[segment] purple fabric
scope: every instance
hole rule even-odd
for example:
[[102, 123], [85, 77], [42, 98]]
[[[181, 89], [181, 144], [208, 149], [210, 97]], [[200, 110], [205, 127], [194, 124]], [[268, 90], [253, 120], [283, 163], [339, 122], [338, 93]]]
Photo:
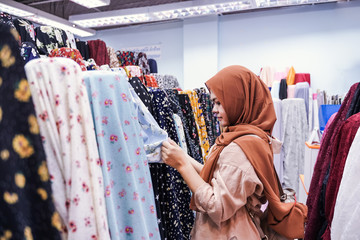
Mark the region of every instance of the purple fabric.
[[339, 131], [345, 120], [347, 112], [351, 103], [353, 97], [356, 89], [359, 83], [355, 83], [357, 84], [352, 85], [332, 123], [328, 126], [327, 134], [323, 138], [322, 144], [321, 144], [310, 185], [309, 194], [307, 199], [308, 213], [308, 222], [306, 226], [305, 233], [305, 239], [311, 240], [315, 239], [321, 227], [322, 223], [320, 220], [319, 203], [321, 189], [322, 183], [329, 165], [331, 158], [333, 150], [333, 143]]

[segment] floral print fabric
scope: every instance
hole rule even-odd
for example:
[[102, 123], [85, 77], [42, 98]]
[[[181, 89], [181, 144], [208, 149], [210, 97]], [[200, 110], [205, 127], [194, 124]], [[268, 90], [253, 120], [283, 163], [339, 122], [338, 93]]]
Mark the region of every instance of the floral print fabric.
[[73, 60], [78, 63], [81, 68], [82, 71], [86, 71], [87, 70], [82, 57], [80, 53], [77, 49], [73, 49], [64, 47], [63, 48], [55, 49], [51, 50], [49, 57], [64, 57], [69, 58]]
[[65, 31], [67, 36], [67, 38], [66, 47], [74, 49], [77, 49], [77, 47], [74, 35], [72, 35], [74, 34], [68, 31]]
[[158, 87], [158, 85], [155, 77], [151, 75], [145, 75], [146, 85], [148, 87]]
[[90, 106], [86, 90], [81, 77], [81, 70], [78, 64], [68, 58], [48, 58], [32, 60], [25, 67], [30, 84], [30, 88], [34, 98], [34, 103], [44, 146], [47, 157], [47, 161], [51, 179], [55, 204], [58, 211], [65, 224], [65, 231], [68, 235], [66, 239], [110, 239], [108, 228], [104, 196], [103, 179], [92, 119]]
[[52, 193], [50, 183], [50, 179], [46, 163], [46, 158], [42, 144], [35, 112], [28, 82], [25, 75], [24, 66], [19, 51], [18, 44], [11, 33], [9, 27], [0, 23], [0, 142], [0, 239], [60, 239], [61, 221], [59, 215], [56, 211], [51, 197]]
[[[150, 167], [154, 187], [154, 191], [156, 198], [159, 202], [161, 215], [159, 220], [163, 223], [165, 236], [166, 239], [175, 239], [179, 240], [184, 239], [189, 239], [191, 230], [194, 222], [194, 215], [191, 209], [183, 206], [189, 206], [190, 202], [190, 191], [188, 187], [177, 170], [164, 164], [151, 164]], [[169, 137], [179, 144], [179, 142], [175, 125], [173, 118], [173, 112], [165, 92], [159, 89], [152, 89], [150, 91], [154, 108], [154, 116], [160, 127], [167, 131]]]
[[21, 55], [26, 63], [31, 60], [33, 59], [40, 58], [39, 52], [38, 51], [36, 47], [33, 43], [29, 42], [23, 42], [21, 46]]
[[209, 142], [209, 140], [207, 134], [206, 124], [204, 118], [203, 112], [199, 103], [199, 99], [195, 91], [187, 90], [188, 91], [183, 91], [179, 93], [184, 93], [188, 95], [189, 97], [195, 120], [200, 140], [201, 147], [203, 159], [205, 161], [207, 155], [208, 155], [210, 147]]
[[146, 86], [144, 79], [143, 73], [140, 67], [138, 66], [127, 66], [123, 68], [125, 69], [125, 70], [129, 79], [133, 78], [134, 77], [138, 77], [145, 86]]
[[49, 26], [41, 26], [35, 28], [36, 36], [36, 45], [41, 55], [48, 55], [51, 51], [52, 50], [57, 48], [66, 47], [67, 36], [66, 35], [65, 31]]
[[14, 25], [20, 36], [21, 40], [21, 42], [29, 42], [33, 44], [35, 44], [35, 29], [33, 24], [31, 21], [24, 19], [18, 18], [13, 21]]
[[150, 66], [149, 66], [146, 54], [142, 52], [139, 52], [136, 57], [136, 65], [140, 67], [141, 68], [143, 73], [147, 75], [148, 74], [150, 74]]
[[151, 76], [152, 74], [155, 78], [158, 84], [159, 88], [166, 89], [171, 89], [180, 88], [180, 86], [176, 77], [171, 75], [163, 75], [152, 73]]
[[101, 165], [104, 177], [106, 204], [108, 211], [109, 227], [112, 239], [160, 239], [159, 229], [157, 221], [153, 189], [143, 141], [140, 135], [140, 126], [137, 117], [138, 116], [134, 104], [131, 100], [129, 87], [126, 75], [121, 72], [97, 71], [84, 73], [84, 79], [90, 100], [101, 159], [99, 164]]
[[185, 135], [184, 130], [183, 124], [181, 119], [179, 115], [175, 114], [173, 114], [173, 117], [175, 124], [178, 136], [180, 147], [187, 153], [188, 151], [186, 143]]

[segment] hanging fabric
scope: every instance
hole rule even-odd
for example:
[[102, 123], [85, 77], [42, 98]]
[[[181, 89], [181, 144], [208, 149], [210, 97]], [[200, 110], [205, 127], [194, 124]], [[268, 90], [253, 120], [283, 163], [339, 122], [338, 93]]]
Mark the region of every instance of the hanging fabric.
[[139, 52], [136, 57], [136, 59], [135, 64], [141, 68], [144, 75], [150, 74], [150, 69], [147, 58], [146, 54], [142, 52]]
[[38, 51], [36, 47], [33, 43], [29, 42], [23, 42], [21, 46], [21, 55], [26, 63], [31, 60], [33, 59], [40, 58], [39, 52]]
[[26, 72], [29, 79], [31, 91], [34, 97], [34, 103], [47, 159], [47, 165], [51, 175], [53, 194], [56, 207], [64, 221], [69, 239], [109, 239], [107, 219], [104, 196], [103, 180], [89, 102], [85, 87], [82, 81], [81, 70], [78, 64], [69, 59], [63, 58], [34, 59], [25, 66]]
[[40, 26], [35, 28], [36, 38], [36, 45], [41, 55], [48, 55], [51, 51], [52, 50], [57, 48], [66, 47], [67, 36], [66, 35], [65, 31], [49, 26]]
[[150, 73], [158, 73], [157, 63], [156, 60], [152, 59], [148, 59], [148, 63], [150, 68]]
[[344, 100], [338, 112], [334, 118], [333, 122], [329, 126], [326, 134], [323, 135], [321, 144], [317, 159], [315, 164], [310, 186], [309, 193], [307, 200], [308, 212], [308, 221], [305, 234], [305, 239], [316, 239], [321, 227], [321, 224], [324, 220], [324, 216], [320, 216], [319, 202], [321, 194], [321, 188], [323, 184], [324, 178], [327, 172], [333, 150], [333, 144], [335, 137], [338, 133], [346, 117], [346, 115], [357, 87], [358, 82], [351, 87]]
[[47, 168], [45, 152], [43, 148], [35, 111], [29, 85], [25, 75], [24, 64], [19, 52], [19, 46], [7, 25], [0, 24], [0, 136], [0, 239], [60, 239], [61, 219], [53, 204], [49, 173]]
[[135, 61], [136, 59], [135, 54], [134, 52], [126, 51], [116, 51], [116, 54], [119, 61], [121, 67], [122, 66], [135, 65]]
[[109, 223], [109, 228], [112, 240], [121, 239], [160, 239], [159, 229], [157, 221], [154, 197], [148, 164], [144, 150], [144, 143], [140, 134], [140, 127], [137, 117], [137, 113], [131, 100], [129, 87], [126, 75], [122, 72], [96, 71], [84, 72], [83, 76], [90, 101], [100, 154], [100, 165], [104, 174], [105, 197]]
[[72, 32], [69, 31], [65, 31], [65, 32], [67, 36], [67, 38], [66, 47], [74, 49], [77, 49], [76, 41], [74, 36]]
[[76, 49], [68, 48], [64, 47], [62, 48], [54, 49], [50, 51], [49, 57], [65, 57], [73, 60], [77, 63], [78, 63], [82, 71], [86, 71], [87, 70], [82, 57], [79, 51]]
[[89, 47], [90, 57], [94, 59], [97, 65], [102, 66], [100, 65], [110, 64], [110, 59], [107, 51], [106, 44], [104, 41], [97, 39], [99, 40], [91, 40], [87, 41]]
[[120, 66], [119, 62], [115, 53], [115, 50], [111, 47], [107, 46], [107, 51], [109, 58], [110, 62], [109, 63], [110, 68], [119, 68]]
[[35, 44], [35, 29], [33, 24], [31, 21], [24, 19], [18, 18], [14, 20], [13, 23], [20, 36], [22, 44], [24, 42], [29, 42], [33, 44]]
[[90, 57], [90, 52], [88, 44], [86, 41], [81, 41], [78, 39], [76, 39], [76, 47], [79, 51], [81, 54], [83, 58], [83, 59], [87, 61]]

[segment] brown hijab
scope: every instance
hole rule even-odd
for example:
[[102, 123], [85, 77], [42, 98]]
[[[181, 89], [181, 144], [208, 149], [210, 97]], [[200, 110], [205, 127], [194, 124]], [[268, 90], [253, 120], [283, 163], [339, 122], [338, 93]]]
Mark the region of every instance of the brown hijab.
[[[276, 119], [276, 117], [270, 92], [265, 84], [252, 72], [245, 67], [233, 65], [225, 68], [217, 73], [216, 75], [206, 82], [207, 87], [215, 94], [223, 107], [228, 117], [230, 126], [216, 139], [216, 145], [199, 175], [210, 185], [220, 152], [229, 144], [233, 142], [239, 145], [251, 163], [254, 169], [264, 186], [264, 193], [269, 203], [268, 208], [268, 222], [273, 229], [279, 233], [290, 238], [299, 238], [303, 237], [304, 231], [304, 222], [298, 221], [294, 222], [293, 218], [289, 219], [289, 216], [299, 218], [307, 211], [306, 206], [302, 205], [299, 210], [294, 203], [282, 203], [280, 200], [280, 194], [277, 182], [277, 178], [273, 163], [273, 154], [269, 139]], [[193, 198], [190, 205], [192, 209], [196, 210]], [[259, 138], [248, 135], [257, 135]]]

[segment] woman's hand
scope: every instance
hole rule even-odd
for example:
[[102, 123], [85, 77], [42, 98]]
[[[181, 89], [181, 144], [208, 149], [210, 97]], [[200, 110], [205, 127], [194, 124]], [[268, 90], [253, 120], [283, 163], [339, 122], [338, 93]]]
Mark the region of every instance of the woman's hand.
[[168, 139], [168, 140], [163, 141], [161, 151], [161, 156], [163, 161], [168, 165], [178, 170], [183, 167], [185, 167], [187, 163], [188, 165], [187, 155], [174, 141], [169, 138]]

